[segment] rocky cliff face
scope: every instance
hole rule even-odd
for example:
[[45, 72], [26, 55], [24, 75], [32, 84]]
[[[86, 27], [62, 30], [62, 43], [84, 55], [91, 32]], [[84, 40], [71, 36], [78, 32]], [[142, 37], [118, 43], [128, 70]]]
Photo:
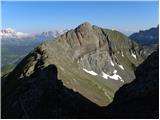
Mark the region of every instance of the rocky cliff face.
[[[42, 102], [45, 94], [52, 94], [54, 98], [58, 94], [65, 94], [64, 97], [68, 96], [65, 91], [67, 89], [71, 89], [79, 94], [81, 96], [85, 96], [81, 99], [89, 100], [96, 104], [100, 106], [105, 106], [112, 102], [112, 99], [116, 90], [118, 90], [123, 84], [131, 82], [135, 78], [134, 71], [139, 64], [151, 53], [145, 51], [147, 50], [136, 43], [132, 41], [122, 34], [117, 31], [114, 31], [97, 27], [88, 23], [84, 23], [76, 28], [65, 33], [57, 38], [53, 41], [47, 41], [40, 45], [36, 48], [19, 63], [12, 73], [2, 79], [3, 83], [2, 90], [2, 94], [3, 116], [17, 115], [14, 117], [24, 117], [27, 115], [34, 114], [35, 110], [37, 113], [37, 106], [41, 108], [40, 103], [47, 104], [49, 99], [47, 95], [45, 102]], [[82, 105], [78, 103], [76, 97], [76, 104], [71, 107], [67, 106], [67, 111], [69, 111], [74, 106], [81, 106], [86, 104], [85, 101]], [[63, 88], [62, 91], [60, 89], [55, 82], [58, 78], [63, 83], [59, 86]], [[58, 98], [52, 101], [58, 100], [56, 104], [63, 106], [65, 101], [58, 103], [63, 97]], [[56, 75], [50, 67], [52, 65], [57, 67]], [[51, 112], [60, 115], [61, 113], [56, 111], [60, 109], [57, 107]], [[66, 113], [62, 110], [65, 108], [59, 110], [64, 114], [68, 115], [74, 111]], [[57, 91], [57, 90], [61, 92], [51, 93], [48, 91]], [[68, 97], [68, 101], [72, 101], [72, 97]], [[88, 108], [82, 107], [81, 109], [87, 110]], [[92, 105], [98, 109], [96, 105], [90, 104]], [[54, 103], [50, 102], [49, 106]], [[50, 109], [54, 108], [54, 104]], [[39, 114], [43, 113], [41, 110]], [[80, 111], [79, 107], [77, 111]], [[70, 96], [75, 96], [71, 94]]]

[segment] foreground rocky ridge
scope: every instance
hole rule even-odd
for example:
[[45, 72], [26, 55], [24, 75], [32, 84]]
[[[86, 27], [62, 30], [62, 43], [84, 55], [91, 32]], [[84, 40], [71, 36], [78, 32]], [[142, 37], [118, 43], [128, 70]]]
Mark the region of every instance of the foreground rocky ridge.
[[[114, 31], [97, 27], [88, 23], [84, 23], [73, 30], [71, 30], [60, 36], [53, 41], [49, 41], [44, 43], [40, 45], [36, 48], [20, 62], [16, 68], [7, 76], [2, 79], [3, 86], [2, 87], [2, 97], [4, 102], [6, 113], [11, 114], [8, 110], [9, 105], [13, 107], [12, 110], [16, 108], [21, 102], [16, 103], [12, 106], [15, 99], [19, 99], [19, 95], [21, 95], [28, 99], [27, 95], [28, 93], [31, 99], [29, 103], [37, 101], [44, 91], [52, 80], [54, 76], [44, 71], [51, 65], [56, 66], [58, 72], [56, 80], [59, 79], [62, 81], [64, 87], [78, 93], [94, 103], [100, 106], [105, 106], [112, 102], [115, 93], [123, 84], [131, 82], [135, 78], [134, 71], [139, 64], [152, 52], [145, 48], [132, 41], [122, 34], [117, 31]], [[31, 104], [31, 109], [26, 111], [34, 111]], [[56, 84], [52, 83], [50, 85], [56, 86]], [[25, 104], [27, 107], [27, 103], [22, 103]], [[27, 85], [32, 87], [26, 87]], [[52, 90], [55, 91], [55, 89]]]
[[89, 116], [93, 113], [97, 111], [98, 113], [99, 109], [98, 106], [82, 96], [78, 93], [73, 91], [73, 90], [66, 88], [61, 81], [62, 80], [58, 80], [57, 75], [57, 67], [54, 65], [49, 65], [48, 67], [44, 68], [40, 68], [33, 74], [29, 77], [23, 78], [19, 80], [22, 81], [21, 85], [17, 87], [11, 95], [6, 97], [2, 97], [2, 118], [59, 118], [80, 117], [81, 115], [85, 117]]

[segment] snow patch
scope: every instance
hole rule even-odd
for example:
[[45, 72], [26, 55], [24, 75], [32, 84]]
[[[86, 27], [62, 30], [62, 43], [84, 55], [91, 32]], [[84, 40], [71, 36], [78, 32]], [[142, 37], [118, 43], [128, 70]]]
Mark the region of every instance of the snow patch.
[[117, 72], [117, 70], [114, 70], [113, 73], [116, 74]]
[[114, 64], [112, 60], [110, 61], [112, 62], [110, 62], [113, 67], [114, 65]]
[[84, 71], [90, 74], [95, 76], [98, 75], [98, 74], [93, 71], [90, 71], [84, 68], [83, 69]]
[[102, 73], [102, 77], [106, 79], [108, 79], [109, 75], [103, 72]]
[[124, 80], [123, 79], [119, 80], [124, 83]]
[[115, 74], [115, 70], [113, 75], [109, 75], [103, 72], [102, 73], [102, 77], [106, 79], [111, 78], [109, 79], [119, 80], [120, 79], [121, 80], [122, 79], [121, 76], [120, 76], [116, 74], [117, 72], [117, 70]]
[[132, 52], [132, 56], [136, 59], [136, 55], [133, 53]]
[[124, 70], [124, 67], [121, 65], [118, 66], [123, 70]]
[[124, 57], [123, 51], [122, 53], [122, 57]]

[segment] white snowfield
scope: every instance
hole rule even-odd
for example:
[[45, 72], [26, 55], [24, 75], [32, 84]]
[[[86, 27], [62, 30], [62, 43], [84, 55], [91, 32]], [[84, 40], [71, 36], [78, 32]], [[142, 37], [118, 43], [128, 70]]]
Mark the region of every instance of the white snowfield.
[[112, 60], [110, 61], [112, 62], [110, 62], [113, 67], [114, 65], [114, 64]]
[[117, 72], [117, 70], [114, 70], [113, 73], [116, 74]]
[[136, 59], [136, 55], [133, 53], [132, 52], [132, 56]]
[[123, 70], [124, 70], [124, 67], [121, 65], [118, 66]]
[[[121, 77], [122, 76], [117, 75], [117, 70], [114, 70], [113, 73], [113, 75], [109, 75], [103, 72], [102, 73], [102, 77], [106, 79], [111, 78], [109, 79], [120, 80], [121, 82], [125, 82], [124, 81]], [[90, 74], [95, 76], [98, 75], [96, 72], [87, 70], [88, 69], [82, 68], [84, 71]]]
[[122, 53], [122, 57], [124, 57], [123, 51]]
[[84, 71], [90, 74], [95, 76], [98, 75], [98, 74], [93, 71], [90, 71], [84, 68], [83, 69]]
[[123, 79], [119, 80], [124, 83], [124, 80]]
[[103, 72], [102, 73], [102, 77], [106, 79], [111, 78], [109, 79], [119, 80], [120, 79], [121, 80], [122, 79], [121, 76], [120, 76], [116, 74], [118, 72], [116, 71], [112, 72], [115, 73], [113, 75], [109, 75]]

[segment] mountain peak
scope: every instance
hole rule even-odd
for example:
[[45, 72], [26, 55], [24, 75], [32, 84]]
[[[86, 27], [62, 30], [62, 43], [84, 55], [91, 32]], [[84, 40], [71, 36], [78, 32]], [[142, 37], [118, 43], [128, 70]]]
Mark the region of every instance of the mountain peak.
[[89, 22], [85, 22], [81, 24], [77, 27], [84, 28], [91, 28], [92, 26]]
[[83, 23], [79, 25], [91, 26], [92, 26], [91, 23], [87, 22], [83, 22]]
[[8, 28], [4, 29], [6, 31], [1, 30], [3, 31], [1, 32], [5, 32], [12, 33], [16, 31], [12, 28]]

